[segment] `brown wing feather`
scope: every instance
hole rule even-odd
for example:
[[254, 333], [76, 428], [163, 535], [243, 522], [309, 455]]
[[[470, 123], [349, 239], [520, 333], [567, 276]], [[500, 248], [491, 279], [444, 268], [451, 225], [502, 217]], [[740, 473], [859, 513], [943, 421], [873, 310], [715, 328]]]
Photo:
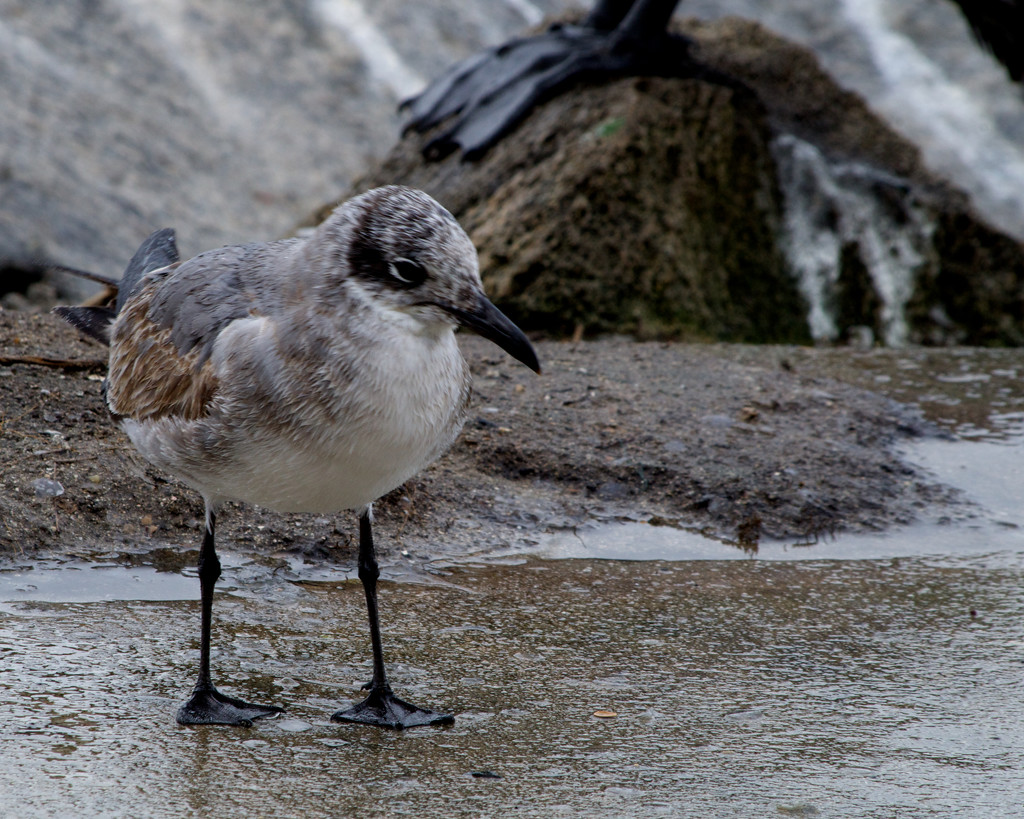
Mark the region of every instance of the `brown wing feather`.
[[172, 341], [171, 328], [158, 326], [149, 317], [150, 303], [159, 281], [147, 285], [129, 300], [118, 317], [112, 334], [107, 393], [108, 406], [115, 415], [141, 420], [175, 417], [185, 420], [194, 420], [203, 416], [219, 387], [210, 362], [201, 356], [202, 349], [195, 347], [182, 354]]

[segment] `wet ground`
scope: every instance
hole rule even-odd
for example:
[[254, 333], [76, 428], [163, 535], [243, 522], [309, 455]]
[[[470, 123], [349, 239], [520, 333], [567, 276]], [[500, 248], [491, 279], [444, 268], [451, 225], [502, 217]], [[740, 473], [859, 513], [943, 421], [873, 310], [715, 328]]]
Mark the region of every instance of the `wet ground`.
[[396, 688], [411, 700], [456, 714], [454, 727], [393, 732], [329, 722], [331, 712], [354, 699], [370, 672], [361, 588], [349, 569], [295, 557], [283, 562], [230, 550], [216, 611], [214, 670], [226, 691], [286, 706], [286, 714], [248, 729], [176, 726], [172, 715], [192, 682], [198, 648], [195, 572], [157, 571], [158, 558], [129, 567], [112, 559], [19, 559], [0, 570], [0, 816], [248, 816], [885, 817], [1019, 817], [1024, 790], [1024, 511], [1017, 502], [1021, 442], [1003, 430], [994, 440], [921, 442], [905, 454], [970, 494], [979, 512], [969, 523], [922, 522], [899, 532], [842, 536], [814, 544], [779, 541], [763, 545], [756, 556], [695, 532], [640, 523], [596, 524], [571, 539], [555, 534], [535, 547], [545, 558], [513, 551], [475, 559], [439, 555], [425, 564], [393, 561], [382, 589], [385, 643]]
[[[597, 521], [656, 520], [672, 526], [694, 526], [750, 547], [774, 538], [813, 539], [839, 531], [877, 531], [913, 521], [939, 507], [948, 515], [963, 515], [954, 494], [900, 458], [894, 445], [933, 436], [940, 430], [911, 405], [894, 402], [871, 381], [866, 387], [836, 377], [847, 365], [822, 351], [794, 348], [645, 343], [618, 338], [583, 343], [537, 342], [544, 373], [537, 376], [482, 339], [466, 334], [460, 342], [473, 369], [474, 387], [468, 423], [450, 453], [375, 506], [382, 550], [409, 552], [416, 560], [508, 548], [530, 548], [543, 533], [574, 530]], [[195, 493], [143, 462], [108, 416], [101, 394], [106, 349], [84, 341], [56, 316], [0, 311], [0, 554], [90, 553], [97, 547], [126, 554], [195, 549], [201, 534], [202, 505]], [[296, 554], [339, 563], [353, 560], [351, 515], [285, 516], [231, 504], [219, 516], [220, 541], [262, 553]]]
[[[179, 728], [172, 716], [194, 680], [199, 638], [193, 501], [131, 460], [118, 436], [94, 409], [97, 373], [13, 362], [1, 379], [3, 419], [6, 554], [0, 578], [0, 816], [587, 816], [1012, 817], [1024, 802], [1024, 450], [1024, 354], [1017, 351], [871, 351], [641, 345], [614, 341], [593, 345], [542, 345], [548, 381], [533, 385], [471, 346], [477, 380], [476, 418], [457, 450], [382, 510], [384, 648], [400, 695], [456, 715], [454, 727], [394, 733], [328, 721], [370, 675], [362, 592], [353, 576], [346, 521], [287, 519], [235, 506], [225, 514], [225, 577], [215, 607], [215, 673], [225, 691], [286, 706], [286, 714], [247, 728]], [[848, 516], [846, 528], [801, 531], [794, 525], [811, 490]], [[751, 510], [768, 510], [759, 538], [743, 542], [730, 527]], [[705, 503], [692, 503], [687, 473], [701, 474], [715, 494]], [[644, 386], [630, 402], [625, 397], [632, 379]], [[447, 518], [461, 498], [466, 519]]]
[[[412, 700], [455, 712], [454, 727], [393, 732], [329, 723], [328, 714], [352, 698], [369, 671], [359, 584], [321, 569], [277, 574], [233, 554], [225, 594], [218, 602], [215, 666], [225, 689], [287, 707], [286, 714], [248, 729], [176, 726], [173, 711], [189, 688], [196, 658], [194, 580], [122, 568], [32, 566], [0, 573], [0, 652], [5, 670], [0, 699], [0, 814], [14, 816], [660, 816], [1018, 816], [1024, 788], [1024, 554], [842, 561], [698, 561], [525, 560], [514, 565], [464, 566], [426, 583], [387, 583], [383, 589], [386, 643], [396, 686]], [[75, 575], [105, 576], [89, 601]]]

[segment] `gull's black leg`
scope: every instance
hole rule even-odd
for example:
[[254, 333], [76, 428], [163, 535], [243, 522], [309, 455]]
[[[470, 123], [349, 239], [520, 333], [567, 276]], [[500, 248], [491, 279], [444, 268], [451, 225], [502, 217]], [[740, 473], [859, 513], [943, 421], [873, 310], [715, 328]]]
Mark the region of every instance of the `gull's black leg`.
[[453, 715], [441, 714], [405, 702], [394, 695], [388, 682], [384, 662], [379, 626], [376, 587], [380, 572], [376, 560], [372, 535], [372, 507], [368, 506], [359, 517], [359, 542], [358, 575], [363, 585], [366, 598], [373, 656], [373, 676], [369, 686], [369, 695], [362, 701], [347, 709], [336, 712], [330, 719], [340, 722], [354, 722], [398, 729], [424, 725], [450, 724], [455, 721]]
[[281, 707], [251, 704], [222, 694], [213, 686], [210, 670], [210, 659], [213, 591], [217, 580], [221, 574], [221, 566], [215, 550], [214, 539], [215, 515], [208, 508], [206, 530], [200, 552], [198, 567], [201, 589], [201, 648], [199, 675], [191, 697], [177, 712], [177, 722], [184, 725], [205, 724], [221, 724], [250, 726], [254, 719], [283, 712]]
[[599, 31], [611, 31], [618, 27], [634, 4], [635, 0], [597, 0], [590, 12], [583, 20], [582, 25]]

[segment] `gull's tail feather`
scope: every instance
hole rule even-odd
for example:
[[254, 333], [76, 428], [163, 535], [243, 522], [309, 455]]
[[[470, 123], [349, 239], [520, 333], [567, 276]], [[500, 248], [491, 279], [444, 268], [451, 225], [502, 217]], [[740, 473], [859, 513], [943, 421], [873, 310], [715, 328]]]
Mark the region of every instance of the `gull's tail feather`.
[[106, 345], [110, 344], [110, 326], [128, 298], [135, 292], [145, 274], [178, 262], [180, 257], [176, 246], [174, 229], [165, 228], [150, 235], [142, 244], [131, 259], [120, 281], [90, 272], [62, 266], [53, 266], [59, 270], [106, 285], [112, 297], [117, 298], [113, 305], [106, 304], [95, 306], [61, 306], [53, 308], [54, 312], [84, 334]]

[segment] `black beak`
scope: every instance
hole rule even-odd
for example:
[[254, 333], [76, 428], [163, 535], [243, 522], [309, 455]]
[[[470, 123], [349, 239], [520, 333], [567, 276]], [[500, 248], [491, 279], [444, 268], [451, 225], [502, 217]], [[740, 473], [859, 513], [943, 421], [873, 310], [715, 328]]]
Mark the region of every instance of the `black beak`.
[[468, 311], [446, 303], [438, 305], [456, 319], [460, 325], [464, 326], [496, 344], [512, 356], [539, 374], [541, 370], [535, 351], [523, 332], [482, 294], [474, 310]]

